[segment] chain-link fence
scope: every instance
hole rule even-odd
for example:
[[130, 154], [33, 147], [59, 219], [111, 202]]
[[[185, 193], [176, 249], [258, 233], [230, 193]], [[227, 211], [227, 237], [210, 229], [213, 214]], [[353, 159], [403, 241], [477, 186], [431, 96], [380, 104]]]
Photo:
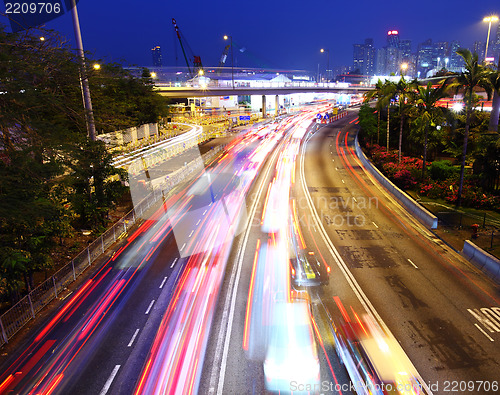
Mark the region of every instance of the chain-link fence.
[[64, 290], [111, 246], [121, 237], [127, 234], [131, 227], [141, 222], [142, 214], [158, 202], [178, 184], [183, 181], [190, 175], [203, 169], [203, 165], [209, 163], [223, 150], [223, 146], [218, 146], [202, 156], [187, 164], [177, 171], [174, 177], [170, 178], [166, 182], [156, 185], [149, 195], [145, 198], [132, 210], [119, 220], [109, 229], [52, 276], [34, 289], [11, 308], [0, 316], [0, 347], [6, 343], [29, 321], [41, 310]]

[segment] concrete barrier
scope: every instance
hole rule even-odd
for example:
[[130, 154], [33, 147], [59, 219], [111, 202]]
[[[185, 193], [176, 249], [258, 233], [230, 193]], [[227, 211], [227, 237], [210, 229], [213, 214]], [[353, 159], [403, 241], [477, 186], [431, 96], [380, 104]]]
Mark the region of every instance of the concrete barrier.
[[483, 250], [470, 241], [465, 239], [464, 246], [462, 252], [463, 256], [477, 267], [488, 274], [490, 278], [491, 278], [498, 283], [500, 283], [500, 260]]
[[431, 229], [436, 229], [438, 225], [438, 218], [416, 202], [407, 194], [396, 186], [375, 167], [368, 159], [361, 149], [358, 141], [358, 137], [356, 135], [355, 144], [355, 149], [357, 155], [367, 170], [391, 193], [405, 208], [423, 224]]

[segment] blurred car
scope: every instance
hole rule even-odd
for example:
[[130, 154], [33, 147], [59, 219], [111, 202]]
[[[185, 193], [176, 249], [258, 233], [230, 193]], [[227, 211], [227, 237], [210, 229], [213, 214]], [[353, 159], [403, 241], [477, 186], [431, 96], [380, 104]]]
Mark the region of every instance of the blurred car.
[[397, 341], [393, 337], [387, 336], [367, 314], [361, 320], [357, 316], [355, 321], [345, 321], [337, 326], [333, 325], [335, 343], [338, 354], [356, 388], [357, 394], [397, 395], [395, 394], [417, 395], [426, 393], [415, 370]]
[[268, 347], [264, 363], [265, 383], [267, 391], [285, 393], [313, 393], [320, 390], [320, 368], [316, 343], [312, 328], [309, 306], [307, 302], [303, 300], [292, 302], [279, 302], [274, 305], [270, 330]]
[[321, 264], [312, 252], [307, 252], [305, 249], [291, 255], [290, 261], [292, 281], [294, 285], [299, 287], [308, 286], [312, 286], [327, 285], [329, 282], [329, 267]]

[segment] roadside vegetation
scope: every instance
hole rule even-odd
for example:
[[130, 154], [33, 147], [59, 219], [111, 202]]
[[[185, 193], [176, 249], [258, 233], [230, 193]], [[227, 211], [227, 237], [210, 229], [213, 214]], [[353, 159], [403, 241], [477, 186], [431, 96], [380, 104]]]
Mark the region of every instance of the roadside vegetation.
[[[34, 30], [15, 34], [7, 33], [0, 24], [0, 302], [15, 302], [23, 293], [28, 292], [35, 286], [34, 276], [38, 273], [47, 274], [53, 267], [56, 250], [66, 247], [65, 257], [78, 252], [72, 249], [83, 248], [70, 241], [86, 230], [98, 235], [108, 225], [110, 212], [127, 193], [126, 174], [111, 165], [112, 158], [102, 141], [92, 141], [88, 138], [80, 84], [80, 62], [74, 51], [53, 32]], [[86, 71], [89, 80], [97, 133], [101, 134], [156, 121], [167, 114], [167, 100], [155, 93], [147, 69], [141, 79], [134, 78], [118, 64], [108, 64], [87, 59]], [[95, 62], [101, 66], [98, 70], [92, 67]]]
[[[359, 111], [360, 138], [366, 152], [373, 162], [399, 187], [433, 199], [439, 199], [457, 207], [468, 207], [494, 210], [500, 213], [500, 135], [498, 131], [498, 115], [494, 120], [488, 112], [481, 111], [480, 99], [476, 92], [480, 87], [489, 97], [499, 93], [500, 74], [496, 66], [480, 64], [477, 55], [467, 50], [459, 50], [458, 54], [464, 59], [465, 71], [459, 74], [445, 74], [442, 79], [422, 86], [416, 81], [405, 81], [402, 77], [399, 83], [379, 81], [374, 89], [366, 94], [365, 103]], [[461, 94], [462, 99], [460, 107], [448, 108], [440, 105], [440, 100]]]

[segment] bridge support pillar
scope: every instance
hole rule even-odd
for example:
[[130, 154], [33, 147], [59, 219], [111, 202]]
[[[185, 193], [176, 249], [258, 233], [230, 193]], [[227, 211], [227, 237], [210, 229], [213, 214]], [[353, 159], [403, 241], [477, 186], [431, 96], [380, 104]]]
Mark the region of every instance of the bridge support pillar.
[[275, 98], [275, 116], [278, 116], [279, 112], [279, 95], [276, 95]]
[[262, 117], [265, 118], [266, 118], [267, 114], [266, 113], [266, 95], [262, 95]]

